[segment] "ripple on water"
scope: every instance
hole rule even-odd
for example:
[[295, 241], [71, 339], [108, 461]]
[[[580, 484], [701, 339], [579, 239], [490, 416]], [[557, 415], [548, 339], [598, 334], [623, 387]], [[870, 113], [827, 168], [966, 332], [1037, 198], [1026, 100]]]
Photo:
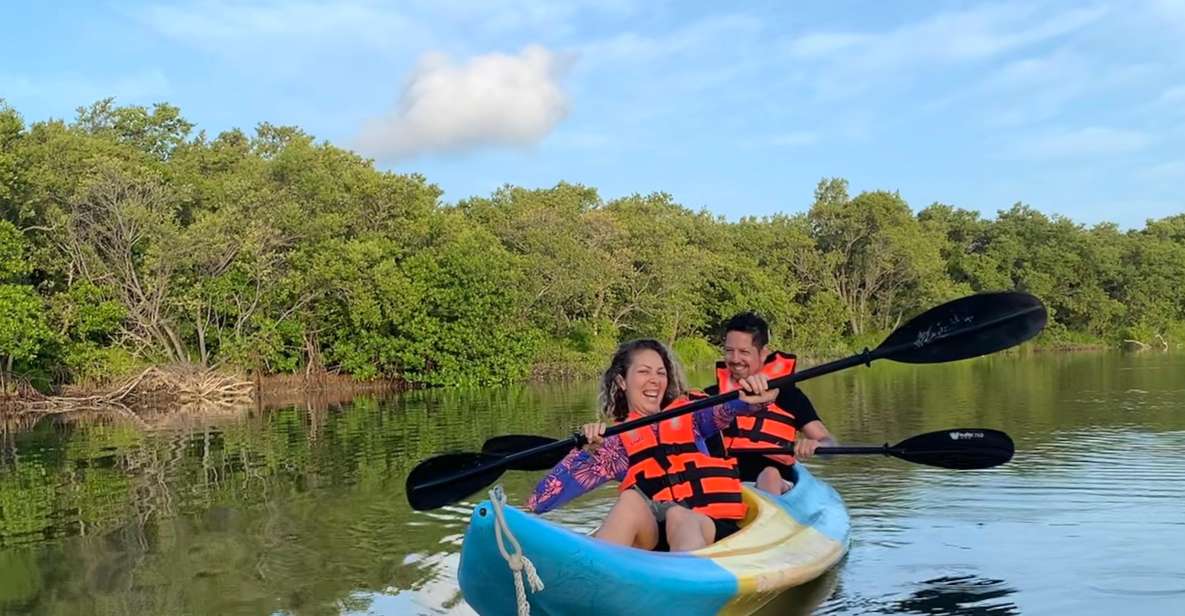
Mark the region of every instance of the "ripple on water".
[[412, 513], [412, 518], [405, 522], [405, 526], [441, 528], [451, 529], [467, 525], [470, 515], [471, 508], [462, 509], [456, 508], [443, 508], [438, 510], [426, 511], [417, 511]]
[[1185, 572], [1179, 571], [1147, 570], [1117, 571], [1104, 578], [1105, 584], [1090, 584], [1089, 588], [1098, 592], [1109, 595], [1139, 597], [1158, 597], [1185, 596]]

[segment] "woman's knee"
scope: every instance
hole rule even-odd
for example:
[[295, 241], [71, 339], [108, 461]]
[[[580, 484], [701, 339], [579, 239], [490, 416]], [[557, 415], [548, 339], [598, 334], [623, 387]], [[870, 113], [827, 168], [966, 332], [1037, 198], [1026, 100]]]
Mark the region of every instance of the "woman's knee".
[[648, 505], [645, 497], [636, 489], [630, 489], [620, 493], [618, 500], [619, 503], [627, 503], [631, 506], [642, 506], [644, 507]]
[[629, 490], [621, 494], [596, 534], [597, 538], [651, 550], [657, 542], [657, 522], [647, 500], [634, 490]]
[[672, 551], [680, 551], [694, 549], [713, 543], [714, 525], [711, 518], [683, 507], [675, 507], [668, 510], [665, 520], [666, 528]]
[[767, 466], [762, 470], [758, 476], [758, 482], [768, 482], [776, 479], [780, 480], [781, 476], [778, 470], [772, 466]]
[[782, 477], [778, 469], [771, 466], [763, 469], [757, 478], [757, 487], [767, 492], [774, 494], [782, 494], [789, 490], [788, 483]]
[[694, 513], [691, 510], [681, 506], [670, 507], [666, 512], [665, 519], [669, 526], [669, 524], [679, 525], [686, 521], [687, 518]]
[[678, 535], [690, 528], [699, 528], [699, 518], [704, 516], [682, 506], [677, 506], [667, 510], [664, 523], [668, 534], [668, 538]]

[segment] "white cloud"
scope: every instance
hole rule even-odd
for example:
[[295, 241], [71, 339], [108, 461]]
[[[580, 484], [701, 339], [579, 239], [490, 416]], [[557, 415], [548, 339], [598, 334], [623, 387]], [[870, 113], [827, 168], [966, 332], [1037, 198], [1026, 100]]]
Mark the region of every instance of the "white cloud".
[[378, 158], [395, 159], [433, 152], [454, 152], [482, 146], [528, 146], [544, 138], [568, 113], [569, 101], [559, 82], [568, 65], [568, 60], [540, 46], [530, 46], [517, 55], [494, 53], [478, 56], [461, 65], [454, 64], [447, 56], [437, 53], [425, 55], [406, 83], [395, 110], [386, 117], [368, 121], [357, 140], [359, 149]]
[[1044, 160], [1111, 156], [1139, 151], [1152, 144], [1153, 138], [1145, 133], [1131, 130], [1094, 126], [1084, 128], [1021, 138], [1005, 151], [1006, 157], [1027, 160]]

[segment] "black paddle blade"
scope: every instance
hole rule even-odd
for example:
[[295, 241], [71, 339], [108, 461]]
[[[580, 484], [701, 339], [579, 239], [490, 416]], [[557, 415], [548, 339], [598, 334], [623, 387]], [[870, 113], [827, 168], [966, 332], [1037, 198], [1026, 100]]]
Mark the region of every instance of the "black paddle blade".
[[460, 500], [492, 484], [506, 470], [504, 465], [496, 464], [502, 457], [471, 453], [452, 453], [435, 456], [422, 462], [413, 469], [407, 478], [406, 489], [409, 505], [414, 509], [420, 511], [435, 509]]
[[893, 360], [908, 363], [938, 363], [970, 358], [988, 354], [1017, 345], [1035, 336], [1044, 328], [1047, 318], [1046, 307], [1035, 297], [1026, 293], [1012, 292], [998, 292], [972, 295], [943, 304], [924, 312], [896, 330], [879, 346], [877, 350], [894, 350], [885, 356]]
[[890, 455], [911, 462], [943, 468], [961, 470], [990, 468], [1008, 462], [1014, 454], [1014, 443], [1006, 433], [997, 430], [978, 428], [966, 428], [932, 432], [912, 437], [892, 447], [889, 451]]
[[[542, 436], [530, 435], [505, 435], [489, 439], [483, 444], [482, 453], [489, 455], [506, 456], [557, 442], [557, 439]], [[568, 455], [571, 449], [557, 449], [511, 462], [508, 467], [511, 470], [529, 471], [550, 470]]]

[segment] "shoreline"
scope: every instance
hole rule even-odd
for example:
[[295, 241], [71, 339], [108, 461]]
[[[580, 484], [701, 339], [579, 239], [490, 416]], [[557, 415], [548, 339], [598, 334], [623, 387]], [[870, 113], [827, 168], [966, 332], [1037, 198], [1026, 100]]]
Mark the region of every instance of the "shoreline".
[[[359, 381], [348, 375], [328, 371], [306, 374], [268, 374], [162, 365], [147, 367], [134, 377], [108, 383], [106, 387], [91, 386], [64, 386], [60, 395], [44, 395], [21, 378], [8, 377], [13, 390], [0, 392], [0, 417], [10, 422], [55, 415], [104, 415], [132, 417], [138, 422], [164, 415], [215, 416], [233, 413], [232, 408], [265, 411], [297, 405], [320, 410], [344, 404], [360, 395], [373, 394], [384, 396], [420, 389], [443, 387], [410, 382], [397, 376]], [[1125, 347], [1095, 343], [1072, 343], [1034, 346], [1023, 350], [1008, 350], [1003, 354], [1070, 354], [1095, 352], [1133, 354], [1179, 352], [1175, 349]], [[600, 369], [576, 363], [537, 364], [520, 384], [566, 383], [595, 377]], [[840, 358], [843, 354], [799, 354], [800, 362], [815, 364]], [[687, 370], [705, 370], [713, 367], [713, 363], [697, 362], [683, 365]], [[135, 388], [146, 384], [141, 392]], [[166, 407], [175, 410], [161, 412]]]

